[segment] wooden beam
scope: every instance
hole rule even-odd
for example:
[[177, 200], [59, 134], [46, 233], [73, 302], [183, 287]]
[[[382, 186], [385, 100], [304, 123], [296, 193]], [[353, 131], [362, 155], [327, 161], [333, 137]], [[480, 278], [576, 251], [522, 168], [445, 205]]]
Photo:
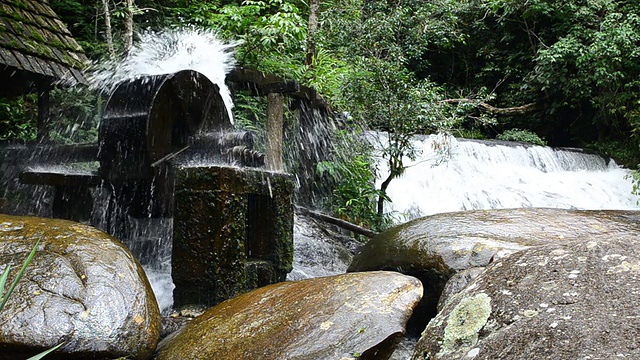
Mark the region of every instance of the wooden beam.
[[328, 104], [315, 89], [305, 86], [293, 80], [289, 80], [283, 79], [273, 74], [245, 68], [236, 68], [227, 75], [227, 81], [233, 89], [250, 91], [253, 95], [264, 96], [270, 93], [280, 93], [292, 98], [308, 101], [311, 106], [315, 108], [327, 108]]
[[367, 237], [372, 238], [379, 234], [371, 230], [338, 218], [333, 217], [310, 209], [298, 206], [295, 206], [296, 211], [303, 215], [304, 215], [335, 225], [339, 227], [356, 233]]

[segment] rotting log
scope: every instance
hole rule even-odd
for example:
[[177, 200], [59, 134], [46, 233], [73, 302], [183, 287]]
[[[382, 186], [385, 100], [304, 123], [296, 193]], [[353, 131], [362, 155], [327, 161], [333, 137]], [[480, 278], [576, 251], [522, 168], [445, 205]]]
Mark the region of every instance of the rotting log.
[[334, 217], [300, 206], [295, 206], [296, 211], [303, 215], [309, 216], [315, 219], [329, 223], [335, 225], [339, 227], [367, 237], [372, 238], [378, 235], [378, 233], [371, 230], [363, 227], [338, 218]]

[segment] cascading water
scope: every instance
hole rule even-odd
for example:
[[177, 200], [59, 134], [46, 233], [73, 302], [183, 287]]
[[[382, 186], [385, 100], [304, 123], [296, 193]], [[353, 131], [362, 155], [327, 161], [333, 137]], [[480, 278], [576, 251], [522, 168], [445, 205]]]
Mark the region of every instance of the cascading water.
[[[576, 209], [636, 209], [640, 199], [632, 194], [632, 182], [627, 177], [629, 171], [620, 167], [612, 160], [607, 160], [596, 154], [586, 153], [577, 149], [560, 149], [516, 143], [457, 139], [450, 137], [432, 135], [416, 137], [413, 143], [422, 154], [415, 161], [405, 158], [406, 171], [401, 177], [391, 181], [387, 192], [393, 202], [385, 204], [385, 212], [394, 214], [403, 220], [439, 213], [465, 210], [528, 207], [542, 207]], [[372, 143], [379, 148], [388, 140], [386, 134], [371, 134]], [[388, 173], [384, 161], [380, 160], [380, 178], [384, 179]]]
[[[512, 142], [467, 140], [440, 135], [415, 136], [413, 143], [420, 155], [414, 160], [403, 158], [407, 168], [402, 176], [391, 181], [387, 191], [392, 203], [385, 203], [385, 212], [391, 214], [398, 223], [433, 214], [465, 210], [531, 207], [542, 207], [576, 209], [637, 209], [640, 198], [632, 194], [632, 182], [627, 177], [629, 171], [620, 167], [612, 160], [576, 149], [558, 149]], [[411, 358], [417, 338], [408, 337], [403, 339], [390, 359], [403, 360]], [[369, 140], [378, 151], [389, 141], [386, 133], [369, 133]], [[388, 168], [383, 158], [378, 158], [379, 175], [377, 186], [388, 176]]]

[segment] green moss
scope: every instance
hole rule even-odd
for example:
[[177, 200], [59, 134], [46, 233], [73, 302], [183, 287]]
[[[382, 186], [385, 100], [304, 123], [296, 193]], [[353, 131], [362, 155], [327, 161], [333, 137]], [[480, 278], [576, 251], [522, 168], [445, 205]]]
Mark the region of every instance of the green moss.
[[41, 43], [45, 43], [45, 39], [44, 38], [40, 33], [36, 31], [32, 31], [32, 37], [37, 41]]
[[444, 332], [444, 338], [441, 351], [440, 353], [446, 354], [461, 349], [468, 349], [474, 346], [478, 340], [478, 333], [485, 325], [491, 313], [491, 299], [486, 293], [480, 293], [472, 297], [463, 299], [453, 310], [448, 317], [446, 326]]
[[[288, 175], [221, 166], [198, 168], [181, 168], [177, 170], [175, 200], [173, 261], [182, 265], [172, 273], [175, 282], [174, 301], [178, 304], [208, 303], [212, 305], [256, 286], [284, 280], [292, 267], [293, 255], [293, 181]], [[249, 198], [254, 199], [253, 206], [260, 206], [261, 213], [256, 213], [256, 209], [249, 211]], [[247, 252], [253, 250], [251, 263], [247, 263]], [[265, 217], [270, 220], [265, 223]]]
[[60, 49], [66, 49], [65, 45], [59, 40], [53, 40], [49, 42], [49, 45]]

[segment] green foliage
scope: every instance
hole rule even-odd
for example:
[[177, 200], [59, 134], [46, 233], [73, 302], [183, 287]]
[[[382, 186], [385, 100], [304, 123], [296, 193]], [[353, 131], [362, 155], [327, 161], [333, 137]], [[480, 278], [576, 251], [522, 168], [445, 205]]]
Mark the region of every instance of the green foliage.
[[49, 136], [52, 141], [62, 144], [87, 143], [92, 143], [97, 142], [98, 126], [102, 112], [102, 99], [95, 91], [82, 87], [78, 86], [71, 88], [57, 88], [51, 91], [50, 99], [51, 107], [49, 113]]
[[546, 142], [543, 140], [536, 134], [530, 131], [515, 128], [504, 131], [504, 132], [495, 137], [499, 140], [510, 141], [515, 141], [529, 143], [535, 145], [546, 146]]
[[367, 158], [366, 152], [352, 157], [349, 161], [321, 162], [317, 164], [317, 173], [326, 174], [332, 178], [336, 185], [333, 191], [332, 208], [339, 217], [352, 223], [379, 231], [387, 227], [390, 223], [389, 219], [378, 215], [375, 204], [376, 200], [379, 196], [386, 196], [380, 190], [375, 189], [375, 170], [372, 164], [372, 159]]
[[246, 92], [236, 92], [234, 95], [234, 105], [233, 112], [235, 129], [249, 131], [253, 133], [255, 142], [255, 150], [261, 151], [265, 152], [266, 140], [266, 115], [267, 103], [266, 98], [253, 96]]
[[605, 156], [613, 158], [617, 163], [629, 168], [635, 168], [640, 162], [640, 158], [638, 150], [638, 144], [632, 139], [627, 139], [625, 140], [618, 140], [600, 141], [589, 143], [585, 147]]
[[343, 95], [343, 90], [347, 82], [357, 71], [355, 67], [347, 61], [339, 58], [329, 50], [320, 48], [313, 58], [311, 66], [305, 65], [292, 69], [292, 76], [301, 82], [315, 89], [333, 106], [337, 109], [350, 109], [350, 105], [347, 100]]
[[[329, 0], [321, 2], [315, 57], [311, 66], [303, 65], [306, 51], [308, 4], [300, 0], [223, 0], [203, 1], [181, 0], [135, 0], [139, 9], [152, 8], [158, 10], [139, 13], [135, 19], [140, 24], [155, 26], [188, 23], [215, 29], [226, 39], [244, 41], [237, 49], [238, 63], [294, 79], [318, 89], [336, 112], [346, 111], [372, 129], [388, 131], [389, 136], [384, 155], [392, 171], [389, 181], [403, 172], [402, 157], [416, 155], [410, 144], [412, 134], [460, 129], [476, 136], [496, 134], [496, 129], [520, 129], [542, 136], [553, 146], [591, 144], [596, 147], [607, 147], [606, 151], [625, 164], [635, 163], [640, 154], [640, 3], [635, 0], [569, 0], [561, 2], [550, 0], [432, 0]], [[90, 53], [104, 52], [102, 16], [93, 3], [76, 0], [62, 0], [51, 3]], [[261, 132], [264, 105], [241, 95], [235, 110], [237, 126]], [[536, 113], [511, 116], [497, 115], [476, 106], [480, 100], [501, 109], [535, 102], [540, 105]], [[542, 140], [524, 132], [512, 133], [507, 131], [499, 137], [538, 142]], [[6, 130], [19, 138], [29, 138], [34, 132], [27, 125]], [[90, 133], [72, 135], [55, 132], [53, 137], [62, 142], [77, 141], [74, 137], [90, 138]], [[113, 16], [115, 33], [122, 30], [121, 17]], [[14, 115], [11, 124], [27, 124]], [[449, 102], [445, 99], [462, 99], [470, 101]]]
[[208, 28], [216, 29], [223, 38], [234, 40], [241, 40], [242, 44], [236, 49], [236, 58], [240, 65], [250, 65], [255, 68], [281, 75], [291, 76], [292, 70], [302, 66], [306, 36], [306, 20], [301, 9], [307, 5], [301, 1], [281, 0], [274, 0], [262, 1], [246, 0], [241, 2], [231, 2], [224, 4], [220, 2], [192, 2], [175, 7], [171, 10], [174, 17]]
[[37, 106], [36, 99], [32, 96], [23, 96], [13, 99], [0, 99], [0, 140], [9, 140], [32, 141], [36, 139], [37, 133]]
[[[94, 92], [82, 87], [74, 87], [72, 88], [56, 88], [51, 90], [49, 104], [48, 135], [53, 142], [65, 144], [78, 143], [89, 143], [97, 141], [97, 125], [101, 116], [102, 104], [102, 99]], [[38, 114], [37, 95], [29, 94], [13, 99], [0, 99], [0, 140], [35, 141], [37, 134], [37, 120]]]

